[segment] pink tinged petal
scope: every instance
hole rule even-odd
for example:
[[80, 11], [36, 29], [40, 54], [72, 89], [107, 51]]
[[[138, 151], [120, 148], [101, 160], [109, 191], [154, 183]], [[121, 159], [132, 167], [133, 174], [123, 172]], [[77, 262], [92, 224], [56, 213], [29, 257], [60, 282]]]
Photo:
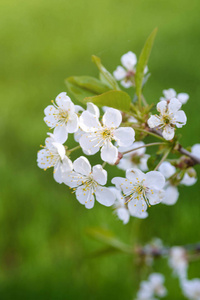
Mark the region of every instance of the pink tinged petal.
[[142, 197], [139, 200], [135, 199], [134, 199], [129, 202], [128, 203], [128, 208], [131, 215], [134, 216], [140, 214], [141, 214], [147, 210], [147, 206], [146, 203]]
[[135, 183], [139, 181], [140, 182], [145, 178], [145, 174], [141, 171], [139, 169], [133, 168], [132, 169], [128, 169], [126, 172], [126, 174], [127, 180], [128, 178], [131, 182]]
[[83, 175], [88, 176], [91, 172], [91, 166], [87, 158], [83, 156], [80, 157], [74, 161], [73, 165], [75, 172], [79, 173]]
[[175, 113], [181, 108], [182, 104], [178, 99], [174, 98], [172, 98], [169, 103], [168, 105], [168, 109], [169, 113], [173, 113], [173, 114]]
[[135, 54], [136, 53], [134, 53], [130, 51], [128, 53], [124, 54], [121, 58], [121, 62], [124, 67], [129, 70], [133, 70], [133, 69], [137, 63], [137, 58]]
[[122, 222], [123, 220], [123, 224], [127, 224], [129, 222], [130, 216], [128, 209], [121, 207], [120, 209], [119, 207], [116, 211], [118, 217]]
[[171, 98], [175, 98], [176, 96], [176, 91], [173, 89], [171, 88], [167, 90], [163, 90], [163, 93], [166, 99], [166, 100], [170, 100]]
[[165, 179], [162, 173], [158, 171], [151, 171], [147, 173], [146, 172], [145, 181], [144, 183], [146, 187], [153, 188], [162, 189], [164, 187], [165, 183]]
[[74, 113], [72, 114], [70, 114], [66, 127], [68, 132], [71, 133], [73, 133], [77, 131], [78, 129], [78, 116]]
[[67, 126], [56, 126], [53, 133], [54, 135], [55, 141], [62, 144], [65, 143], [68, 138], [68, 133], [66, 127]]
[[169, 125], [165, 126], [162, 133], [163, 137], [167, 140], [169, 140], [173, 139], [175, 133], [175, 129]]
[[158, 126], [162, 125], [162, 123], [159, 116], [155, 115], [154, 115], [150, 117], [147, 122], [149, 127], [152, 128], [158, 127]]
[[100, 112], [98, 107], [92, 103], [90, 102], [88, 102], [87, 105], [87, 111], [96, 116], [97, 118], [98, 119], [100, 115]]
[[157, 189], [153, 187], [154, 188], [149, 189], [151, 190], [146, 191], [146, 196], [149, 201], [149, 202], [151, 205], [155, 205], [163, 201], [165, 195], [165, 191], [160, 189]]
[[114, 137], [116, 140], [118, 145], [121, 146], [127, 147], [131, 145], [134, 142], [135, 138], [135, 131], [130, 127], [120, 127], [114, 131]]
[[122, 116], [120, 111], [116, 109], [110, 108], [108, 108], [103, 116], [102, 121], [105, 126], [111, 128], [115, 128], [119, 127], [120, 123], [121, 125], [122, 120]]
[[170, 177], [176, 172], [176, 168], [170, 164], [171, 163], [164, 161], [166, 162], [163, 162], [160, 166], [158, 170], [164, 175], [164, 177], [168, 179]]
[[179, 197], [179, 193], [177, 187], [173, 186], [169, 185], [171, 186], [168, 186], [165, 190], [165, 195], [162, 201], [162, 203], [166, 204], [167, 205], [174, 205], [177, 201]]
[[113, 73], [114, 76], [117, 81], [121, 80], [126, 77], [126, 73], [127, 73], [125, 69], [121, 66], [118, 66], [117, 68]]
[[61, 159], [63, 159], [65, 156], [65, 148], [62, 144], [55, 142], [52, 143], [52, 144], [55, 148]]
[[88, 132], [94, 132], [101, 128], [101, 124], [100, 123], [94, 114], [89, 113], [91, 112], [85, 111], [84, 111], [80, 117], [79, 119], [80, 123], [80, 126], [83, 131]]
[[101, 140], [93, 133], [86, 133], [82, 135], [79, 141], [80, 145], [83, 150], [84, 151], [88, 153], [88, 155], [92, 155], [98, 152], [100, 147], [103, 143], [103, 140]]
[[103, 169], [101, 165], [97, 165], [93, 167], [93, 177], [96, 182], [101, 185], [105, 185], [107, 181], [107, 174], [106, 170]]
[[118, 151], [116, 147], [112, 145], [112, 143], [108, 141], [108, 142], [105, 143], [101, 149], [101, 159], [106, 162], [110, 164], [115, 164], [116, 160], [117, 162], [118, 155]]
[[125, 88], [129, 88], [133, 86], [133, 84], [131, 80], [130, 80], [124, 79], [126, 80], [123, 80], [120, 82], [123, 87]]
[[63, 92], [59, 94], [56, 98], [56, 102], [59, 107], [62, 107], [63, 102], [66, 101], [71, 101], [70, 96], [69, 98], [66, 94], [66, 92]]
[[179, 93], [177, 96], [178, 100], [183, 104], [186, 104], [189, 98], [189, 95], [186, 93]]
[[193, 145], [191, 149], [191, 153], [195, 156], [200, 159], [200, 144], [196, 144], [194, 145]]
[[113, 192], [108, 188], [100, 186], [97, 186], [95, 194], [96, 198], [97, 201], [101, 204], [108, 207], [109, 206], [113, 205], [115, 201], [115, 196]]
[[174, 114], [174, 119], [176, 127], [180, 128], [184, 125], [186, 124], [187, 120], [187, 118], [184, 111], [181, 110], [177, 112]]
[[91, 209], [94, 205], [94, 197], [92, 193], [92, 191], [90, 188], [89, 190], [85, 189], [84, 185], [79, 187], [76, 190], [76, 196], [77, 200], [82, 204], [85, 205], [86, 208]]
[[165, 101], [160, 101], [157, 105], [157, 111], [161, 113], [162, 115], [166, 112], [167, 108], [167, 102]]

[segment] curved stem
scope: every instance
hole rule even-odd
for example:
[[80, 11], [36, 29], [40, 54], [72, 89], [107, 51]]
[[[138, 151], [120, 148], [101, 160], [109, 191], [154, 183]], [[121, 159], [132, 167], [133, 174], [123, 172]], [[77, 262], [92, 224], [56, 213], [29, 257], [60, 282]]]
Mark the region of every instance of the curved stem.
[[166, 140], [161, 136], [150, 131], [143, 129], [135, 127], [132, 128], [135, 130], [140, 131], [155, 137], [166, 142]]
[[163, 142], [154, 142], [156, 143], [152, 143], [146, 144], [145, 145], [129, 150], [124, 152], [120, 152], [122, 153], [122, 155], [132, 152], [141, 148], [153, 146], [167, 144]]
[[70, 153], [77, 150], [81, 148], [80, 144], [79, 146], [77, 146], [73, 148], [68, 150]]
[[163, 161], [164, 163], [164, 161], [167, 157], [169, 154], [171, 150], [171, 148], [169, 148], [164, 154], [162, 158], [158, 164], [155, 168], [154, 171], [156, 171], [162, 163]]

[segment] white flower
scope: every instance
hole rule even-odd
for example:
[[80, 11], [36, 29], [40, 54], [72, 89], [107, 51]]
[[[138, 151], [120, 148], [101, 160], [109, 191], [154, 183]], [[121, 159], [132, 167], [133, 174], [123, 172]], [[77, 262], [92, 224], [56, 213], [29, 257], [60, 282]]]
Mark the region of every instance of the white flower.
[[177, 94], [175, 90], [171, 88], [167, 90], [163, 90], [164, 97], [162, 97], [161, 96], [160, 101], [166, 100], [165, 101], [171, 100], [172, 98], [176, 98], [183, 104], [187, 103], [188, 99], [189, 99], [189, 95], [186, 93], [181, 93]]
[[196, 278], [195, 278], [191, 280], [183, 280], [181, 284], [184, 295], [186, 297], [191, 300], [200, 300], [200, 279]]
[[76, 197], [81, 204], [85, 205], [85, 207], [89, 209], [93, 207], [95, 199], [101, 204], [106, 206], [110, 206], [114, 204], [115, 199], [115, 195], [108, 188], [104, 187], [107, 181], [107, 172], [103, 169], [101, 165], [97, 165], [92, 168], [89, 162], [85, 157], [82, 156], [74, 161], [73, 166], [74, 171], [72, 171], [64, 178], [64, 183], [70, 187], [75, 191]]
[[167, 181], [164, 187], [165, 193], [165, 195], [162, 201], [162, 203], [166, 204], [167, 205], [174, 205], [177, 201], [179, 197], [179, 194], [178, 189], [176, 186], [172, 185], [170, 181], [168, 180], [171, 176], [175, 174], [176, 170], [177, 169], [168, 162], [163, 162], [160, 166], [158, 170], [163, 174]]
[[195, 184], [197, 180], [198, 179], [194, 177], [190, 177], [187, 172], [184, 174], [184, 176], [180, 183], [187, 186], [190, 186]]
[[[82, 114], [80, 118], [80, 126], [82, 130], [86, 132], [86, 133], [82, 135], [79, 141], [83, 151], [86, 151], [90, 156], [98, 152], [101, 147], [101, 156], [102, 160], [111, 164], [115, 163], [118, 157], [118, 151], [117, 147], [112, 144], [111, 141], [116, 141], [118, 146], [128, 146], [132, 144], [135, 138], [135, 134], [134, 130], [130, 127], [123, 127], [117, 128], [121, 125], [122, 117], [120, 111], [112, 108], [108, 108], [102, 118], [102, 126], [97, 117], [97, 114], [93, 114], [86, 110]], [[97, 107], [95, 109], [99, 111]]]
[[[144, 147], [139, 149], [128, 153], [124, 155], [117, 166], [119, 168], [123, 170], [126, 170], [130, 168], [133, 168], [137, 167], [143, 171], [147, 171], [148, 169], [147, 163], [149, 156], [148, 154], [145, 154], [146, 148]], [[119, 147], [118, 150], [119, 152], [123, 152], [128, 151], [135, 148], [140, 147], [145, 145], [144, 142], [140, 141], [138, 142], [134, 142], [131, 146], [127, 147]]]
[[169, 265], [173, 270], [175, 275], [178, 275], [181, 279], [187, 277], [187, 273], [188, 263], [185, 249], [183, 247], [175, 246], [170, 249], [169, 258]]
[[47, 168], [54, 167], [54, 178], [58, 183], [62, 183], [63, 181], [63, 174], [71, 171], [73, 167], [72, 164], [71, 160], [65, 155], [65, 148], [62, 144], [59, 135], [48, 133], [51, 137], [46, 138], [44, 147], [42, 150], [38, 151], [37, 160], [38, 166], [43, 169], [46, 170]]
[[75, 110], [81, 110], [81, 107], [77, 106], [77, 109], [71, 100], [70, 97], [67, 96], [65, 92], [61, 92], [56, 98], [56, 105], [52, 100], [53, 104], [54, 105], [50, 105], [45, 108], [44, 112], [46, 116], [45, 116], [44, 120], [46, 123], [50, 128], [54, 128], [56, 127], [57, 132], [61, 136], [76, 132], [78, 129], [78, 117]]
[[181, 106], [181, 102], [177, 99], [176, 98], [172, 98], [169, 102], [165, 101], [160, 101], [157, 105], [157, 109], [160, 113], [160, 115], [152, 115], [147, 121], [150, 128], [154, 128], [156, 127], [162, 129], [163, 131], [162, 133], [164, 138], [167, 140], [171, 140], [174, 136], [175, 126], [179, 128], [186, 124], [187, 119], [185, 114], [184, 111], [180, 110]]
[[124, 224], [127, 224], [129, 222], [130, 216], [132, 216], [143, 219], [147, 217], [148, 215], [148, 213], [146, 211], [141, 213], [142, 214], [136, 214], [135, 211], [132, 215], [132, 213], [128, 208], [126, 199], [123, 195], [121, 191], [113, 187], [109, 187], [110, 190], [115, 194], [116, 198], [116, 200], [114, 204], [114, 208], [117, 215], [120, 220], [122, 220]]
[[[135, 54], [133, 52], [129, 51], [128, 53], [124, 54], [121, 58], [121, 62], [123, 66], [118, 66], [116, 70], [113, 73], [114, 76], [116, 80], [120, 81], [122, 86], [126, 88], [128, 88], [135, 85], [134, 78], [136, 71], [137, 58]], [[146, 67], [145, 66], [144, 74], [146, 74], [148, 72], [148, 68]]]
[[165, 183], [164, 176], [160, 172], [156, 171], [152, 171], [145, 174], [138, 169], [128, 169], [126, 172], [126, 178], [116, 177], [112, 179], [112, 183], [116, 185], [117, 188], [122, 190], [123, 195], [128, 203], [128, 207], [131, 214], [141, 214], [146, 211], [148, 206], [157, 204], [161, 202], [164, 196], [164, 192], [162, 189]]
[[193, 145], [191, 149], [191, 153], [195, 156], [200, 159], [200, 144], [196, 144], [194, 145]]
[[148, 281], [142, 281], [140, 285], [140, 288], [137, 294], [137, 300], [153, 300], [155, 299], [154, 296], [163, 297], [165, 297], [167, 293], [167, 291], [163, 284], [165, 279], [163, 275], [159, 273], [153, 273], [149, 275]]

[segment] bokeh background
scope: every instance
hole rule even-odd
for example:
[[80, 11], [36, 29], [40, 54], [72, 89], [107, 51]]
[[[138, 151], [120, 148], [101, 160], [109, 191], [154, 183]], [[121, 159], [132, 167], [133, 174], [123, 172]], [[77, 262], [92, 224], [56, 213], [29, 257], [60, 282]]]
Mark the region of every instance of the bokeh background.
[[[96, 203], [92, 210], [86, 210], [70, 193], [66, 186], [57, 184], [52, 177], [52, 171], [43, 172], [36, 166], [36, 156], [40, 144], [44, 144], [47, 128], [43, 120], [43, 110], [58, 93], [66, 90], [64, 79], [72, 75], [88, 75], [97, 76], [97, 70], [91, 62], [91, 55], [95, 54], [101, 58], [105, 66], [112, 72], [120, 62], [120, 56], [130, 50], [138, 55], [149, 33], [157, 26], [159, 30], [148, 66], [152, 75], [145, 90], [145, 95], [149, 102], [157, 102], [164, 89], [172, 87], [179, 92], [189, 92], [190, 100], [184, 107], [189, 123], [181, 130], [183, 146], [192, 145], [200, 141], [200, 124], [199, 120], [200, 102], [200, 4], [199, 0], [131, 0], [74, 1], [64, 0], [36, 0], [32, 1], [18, 0], [1, 0], [0, 8], [0, 84], [1, 106], [0, 131], [1, 144], [0, 149], [0, 176], [1, 180], [0, 195], [0, 296], [2, 300], [24, 299], [28, 300], [103, 299], [133, 299], [138, 287], [139, 274], [134, 268], [134, 259], [129, 255], [118, 253], [102, 256], [94, 254], [105, 246], [87, 236], [87, 228], [100, 227], [111, 231], [126, 243], [130, 243], [137, 237], [142, 244], [157, 236], [167, 245], [180, 245], [188, 243], [196, 243], [199, 239], [200, 216], [199, 201], [199, 183], [192, 187], [180, 187], [180, 199], [174, 207], [158, 205], [151, 209], [149, 218], [139, 223], [133, 219], [125, 227], [115, 216], [110, 209]], [[158, 260], [152, 270], [166, 274], [166, 283], [169, 293], [166, 299], [182, 299], [177, 279], [173, 278], [165, 260]], [[200, 263], [195, 262], [190, 265], [189, 278], [199, 277]], [[120, 174], [116, 167], [112, 173]]]

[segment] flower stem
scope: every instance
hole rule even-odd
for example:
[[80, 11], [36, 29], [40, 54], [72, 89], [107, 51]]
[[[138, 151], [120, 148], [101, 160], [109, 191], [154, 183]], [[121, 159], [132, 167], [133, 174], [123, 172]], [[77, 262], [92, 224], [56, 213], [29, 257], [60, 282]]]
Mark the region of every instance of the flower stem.
[[159, 135], [154, 133], [150, 131], [147, 131], [147, 130], [135, 127], [133, 127], [134, 130], [143, 132], [155, 137], [163, 141], [166, 141], [164, 138]]
[[106, 164], [105, 160], [102, 165], [102, 168], [104, 168]]
[[167, 143], [161, 142], [154, 142], [156, 143], [152, 143], [146, 144], [145, 145], [129, 150], [121, 153], [123, 154], [123, 155], [131, 152], [137, 150], [141, 148], [153, 146], [159, 145], [163, 145]]
[[81, 148], [80, 144], [79, 146], [77, 146], [73, 148], [68, 150], [70, 153], [77, 150]]
[[154, 171], [156, 171], [162, 163], [163, 161], [164, 163], [164, 161], [167, 157], [169, 154], [171, 150], [171, 148], [169, 148], [164, 154], [162, 158], [158, 164], [155, 168]]

